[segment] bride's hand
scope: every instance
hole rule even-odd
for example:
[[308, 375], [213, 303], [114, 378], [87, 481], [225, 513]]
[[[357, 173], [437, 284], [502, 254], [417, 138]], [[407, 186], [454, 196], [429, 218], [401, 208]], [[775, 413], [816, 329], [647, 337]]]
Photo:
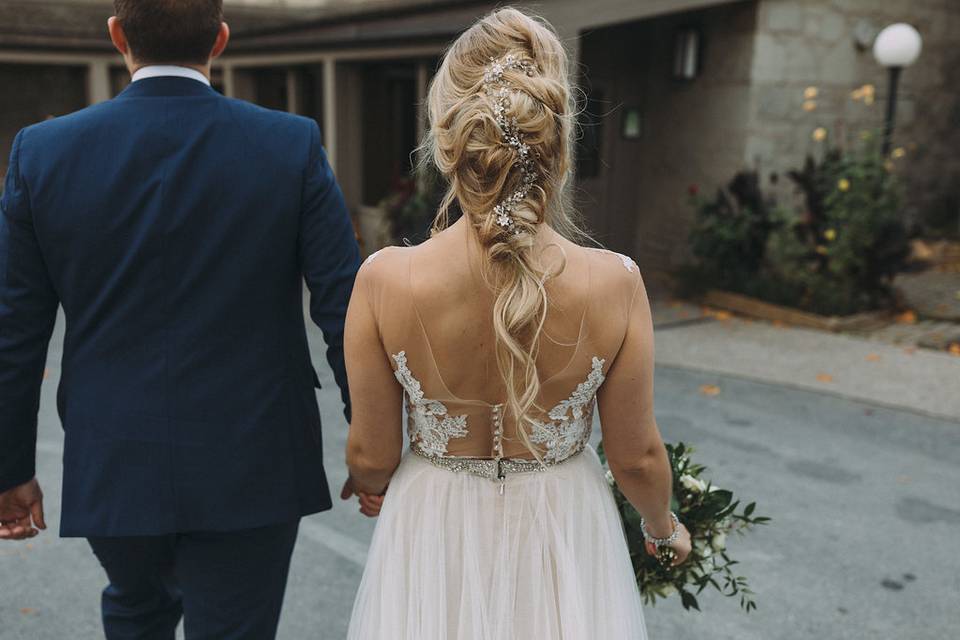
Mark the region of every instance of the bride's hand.
[[360, 504], [360, 512], [371, 518], [379, 516], [383, 504], [384, 496], [382, 495], [372, 495], [361, 492], [358, 493]]
[[[690, 533], [682, 523], [678, 523], [681, 531], [679, 539], [674, 543], [668, 546], [675, 552], [676, 556], [671, 566], [677, 566], [685, 562], [692, 550], [692, 543]], [[656, 546], [648, 541], [645, 545], [647, 553], [656, 557]]]

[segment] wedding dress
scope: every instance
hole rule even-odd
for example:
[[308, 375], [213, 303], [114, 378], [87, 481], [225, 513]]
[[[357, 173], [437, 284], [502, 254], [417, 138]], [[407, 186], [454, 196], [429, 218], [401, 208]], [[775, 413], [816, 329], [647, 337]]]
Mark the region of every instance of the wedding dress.
[[503, 393], [492, 352], [491, 302], [469, 287], [449, 284], [478, 274], [456, 273], [466, 261], [416, 248], [391, 248], [371, 258], [364, 269], [379, 270], [364, 295], [371, 303], [385, 351], [404, 393], [410, 449], [391, 480], [373, 539], [349, 628], [349, 640], [646, 640], [644, 619], [622, 527], [606, 477], [594, 450], [589, 445], [597, 394], [622, 343], [628, 315], [639, 280], [636, 264], [619, 254], [578, 248], [550, 291], [551, 303], [538, 362], [543, 381], [540, 406], [551, 407], [529, 430], [530, 440], [540, 448], [542, 463], [532, 458], [503, 409]]

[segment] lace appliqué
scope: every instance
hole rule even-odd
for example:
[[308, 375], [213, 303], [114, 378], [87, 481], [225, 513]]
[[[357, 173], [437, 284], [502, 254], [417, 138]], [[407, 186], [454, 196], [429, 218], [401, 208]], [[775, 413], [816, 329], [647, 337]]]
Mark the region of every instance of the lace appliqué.
[[364, 267], [365, 266], [371, 263], [379, 257], [387, 248], [387, 246], [376, 251], [368, 256], [363, 263]]
[[467, 433], [467, 416], [450, 416], [447, 407], [440, 402], [426, 399], [419, 382], [408, 368], [406, 353], [402, 351], [392, 356], [397, 365], [395, 376], [405, 390], [408, 400], [409, 423], [408, 430], [411, 441], [415, 443], [424, 454], [431, 457], [439, 457], [447, 454], [447, 446], [450, 439], [466, 437]]
[[551, 423], [533, 422], [530, 441], [545, 446], [544, 461], [550, 463], [560, 462], [579, 452], [586, 444], [589, 439], [592, 428], [594, 403], [597, 391], [605, 379], [603, 372], [604, 360], [595, 356], [592, 360], [592, 369], [586, 380], [578, 385], [570, 397], [556, 405], [548, 414]]
[[620, 258], [623, 264], [627, 271], [632, 273], [638, 269], [637, 265], [632, 259], [625, 255], [617, 253], [616, 255]]
[[612, 255], [620, 259], [624, 267], [627, 271], [632, 273], [638, 271], [638, 267], [634, 260], [627, 256], [607, 249], [599, 248], [593, 248], [593, 250]]

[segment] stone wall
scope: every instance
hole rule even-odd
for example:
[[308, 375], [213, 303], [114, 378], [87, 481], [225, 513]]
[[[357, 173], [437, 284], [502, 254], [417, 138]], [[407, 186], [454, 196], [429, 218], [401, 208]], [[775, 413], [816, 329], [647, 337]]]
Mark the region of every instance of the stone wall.
[[50, 116], [60, 116], [86, 107], [86, 69], [82, 67], [0, 64], [0, 85], [3, 89], [3, 99], [0, 111], [0, 175], [5, 175], [12, 142], [17, 132], [24, 127], [43, 120]]
[[[913, 0], [909, 2], [879, 2], [875, 0], [763, 0], [758, 8], [752, 75], [750, 119], [744, 161], [747, 166], [781, 173], [800, 164], [806, 154], [820, 152], [824, 146], [811, 137], [817, 127], [825, 127], [834, 140], [855, 141], [863, 131], [877, 131], [883, 124], [888, 87], [886, 70], [878, 66], [872, 55], [873, 36], [886, 25], [896, 22], [909, 22], [921, 33], [924, 43], [920, 59], [902, 73], [893, 143], [907, 153], [896, 161], [896, 171], [903, 175], [907, 189], [906, 219], [914, 221], [932, 209], [960, 199], [960, 50], [957, 45], [960, 34], [960, 3], [955, 0]], [[865, 84], [875, 88], [873, 104], [862, 93], [857, 101], [851, 96]], [[779, 188], [784, 196], [791, 190], [790, 185], [782, 180]], [[815, 97], [805, 91], [815, 87]], [[854, 40], [861, 33], [861, 46]]]
[[[756, 2], [740, 2], [706, 9], [683, 12], [585, 33], [580, 47], [586, 87], [599, 94], [603, 101], [594, 107], [602, 117], [599, 168], [595, 177], [579, 177], [580, 205], [589, 225], [604, 244], [634, 256], [646, 272], [665, 271], [683, 259], [688, 231], [693, 218], [688, 189], [693, 185], [711, 189], [727, 180], [742, 162], [750, 107], [750, 85], [755, 28]], [[677, 80], [672, 75], [675, 33], [685, 27], [696, 27], [702, 34], [702, 69], [694, 80]], [[643, 133], [636, 139], [624, 139], [621, 128], [625, 109], [640, 108]]]

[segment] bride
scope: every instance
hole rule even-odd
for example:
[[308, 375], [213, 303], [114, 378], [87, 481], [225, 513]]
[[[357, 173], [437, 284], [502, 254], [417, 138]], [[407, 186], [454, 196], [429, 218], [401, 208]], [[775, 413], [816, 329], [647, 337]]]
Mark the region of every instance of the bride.
[[[571, 172], [571, 136], [574, 114], [565, 53], [550, 26], [515, 9], [501, 9], [480, 20], [451, 45], [430, 88], [428, 152], [449, 184], [431, 239], [420, 246], [388, 248], [369, 258], [359, 275], [348, 315], [345, 350], [354, 410], [348, 445], [349, 479], [342, 497], [358, 494], [364, 514], [380, 515], [347, 636], [356, 640], [569, 640], [646, 638], [641, 605], [618, 512], [596, 452], [589, 446], [594, 410], [598, 406], [606, 453], [617, 484], [645, 519], [648, 551], [670, 546], [678, 563], [689, 553], [689, 534], [669, 511], [671, 478], [668, 460], [653, 415], [653, 338], [649, 305], [637, 265], [625, 256], [580, 246], [567, 238], [580, 238], [562, 201]], [[410, 452], [404, 456], [402, 408], [405, 404]], [[451, 208], [463, 215], [448, 225]]]

